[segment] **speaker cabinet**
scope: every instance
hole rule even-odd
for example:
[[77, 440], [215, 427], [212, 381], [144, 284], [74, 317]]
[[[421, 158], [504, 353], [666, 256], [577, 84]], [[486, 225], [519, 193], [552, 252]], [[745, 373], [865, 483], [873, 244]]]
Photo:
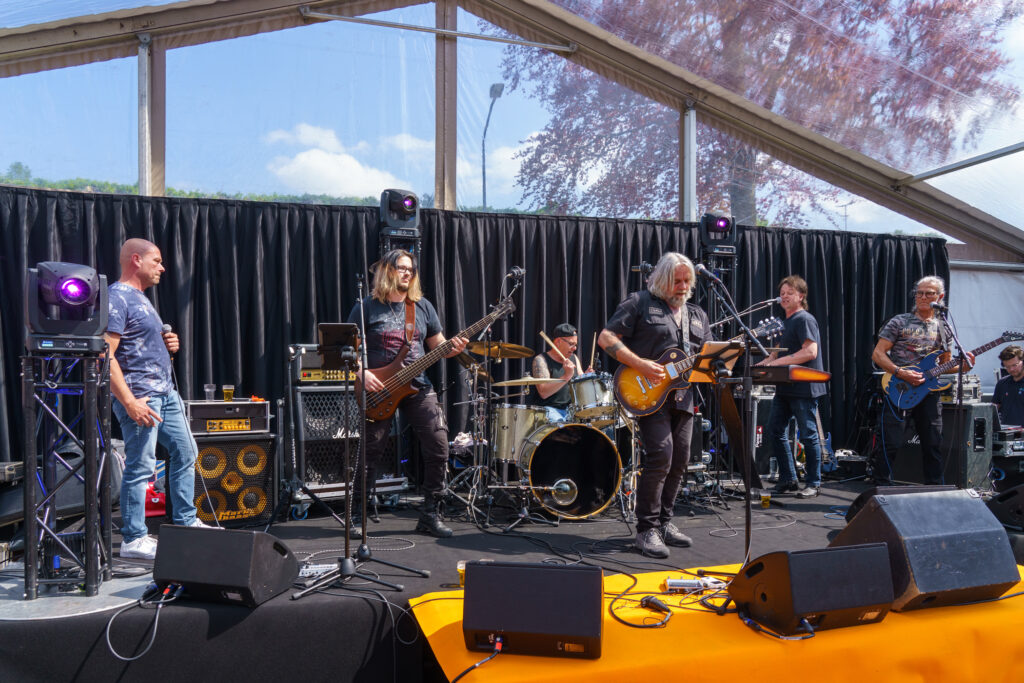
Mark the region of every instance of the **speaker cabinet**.
[[877, 495], [891, 496], [912, 493], [918, 493], [930, 491], [944, 491], [955, 490], [957, 487], [950, 485], [931, 485], [927, 486], [910, 485], [906, 486], [890, 486], [872, 487], [860, 493], [850, 506], [849, 506], [845, 515], [845, 520], [848, 522], [855, 517], [858, 512], [865, 506], [870, 499]]
[[[995, 406], [989, 403], [975, 403], [961, 406], [942, 404], [943, 431], [940, 452], [943, 463], [944, 482], [963, 488], [988, 488], [993, 449], [993, 429], [995, 422]], [[925, 483], [923, 472], [919, 438], [908, 420], [906, 427], [907, 442], [899, 450], [893, 466], [893, 477], [899, 481]]]
[[153, 571], [154, 582], [162, 586], [174, 583], [183, 585], [187, 595], [198, 600], [233, 603], [254, 607], [287, 590], [298, 576], [298, 562], [291, 550], [280, 540], [263, 532], [163, 525], [159, 531], [157, 551]]
[[503, 653], [538, 655], [575, 658], [599, 658], [601, 654], [603, 597], [603, 576], [600, 568], [580, 565], [564, 566], [544, 564], [492, 562], [467, 562], [465, 573], [463, 628], [466, 647], [471, 650], [492, 651], [497, 636], [503, 637]]
[[882, 542], [887, 544], [895, 598], [892, 608], [898, 611], [955, 604], [998, 597], [1021, 579], [1004, 529], [973, 490], [948, 490], [888, 496], [875, 494], [830, 543], [830, 547]]
[[276, 479], [275, 436], [266, 434], [195, 436], [199, 451], [196, 462], [195, 503], [198, 518], [209, 524], [214, 524], [214, 513], [222, 526], [257, 524], [268, 522], [276, 505], [277, 492]]
[[[294, 476], [322, 499], [340, 498], [347, 495], [348, 481], [344, 466], [345, 447], [349, 447], [349, 462], [352, 472], [356, 472], [359, 458], [361, 430], [359, 406], [350, 387], [328, 386], [302, 386], [294, 390], [294, 409], [296, 457]], [[392, 423], [392, 433], [386, 441], [386, 450], [380, 459], [381, 466], [375, 488], [378, 493], [405, 490], [408, 483], [401, 480], [398, 459], [398, 437], [394, 434], [398, 419]]]
[[805, 620], [814, 631], [881, 622], [887, 614], [893, 599], [893, 588], [889, 568], [888, 550], [883, 542], [838, 548], [773, 552], [760, 557], [745, 565], [729, 585], [729, 594], [740, 610], [758, 623], [784, 635], [792, 635], [808, 632], [801, 626]]
[[988, 502], [988, 506], [998, 521], [1006, 527], [1018, 532], [1024, 531], [1024, 485], [1018, 485], [991, 498]]

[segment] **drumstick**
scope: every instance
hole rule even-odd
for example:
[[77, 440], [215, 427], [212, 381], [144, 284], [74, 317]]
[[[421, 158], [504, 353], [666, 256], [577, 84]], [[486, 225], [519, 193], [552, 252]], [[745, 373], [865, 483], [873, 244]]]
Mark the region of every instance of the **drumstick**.
[[557, 347], [556, 347], [551, 339], [541, 330], [540, 335], [551, 347], [558, 355], [564, 363], [567, 359]]
[[593, 336], [592, 347], [592, 352], [589, 365], [586, 367], [593, 368], [594, 360], [596, 352], [596, 348], [597, 332], [595, 332]]

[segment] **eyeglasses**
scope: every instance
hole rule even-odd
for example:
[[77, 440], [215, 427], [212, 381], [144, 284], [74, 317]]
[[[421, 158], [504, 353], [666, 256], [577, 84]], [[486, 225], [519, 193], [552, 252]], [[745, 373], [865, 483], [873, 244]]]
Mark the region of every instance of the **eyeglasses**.
[[395, 266], [395, 270], [400, 273], [407, 273], [411, 274], [415, 273], [415, 268], [408, 266]]
[[913, 295], [918, 298], [934, 298], [939, 296], [939, 292], [935, 291], [925, 290], [913, 290]]
[[1012, 362], [1004, 361], [1003, 366], [1007, 371], [1014, 370], [1024, 365], [1024, 361], [1018, 359]]

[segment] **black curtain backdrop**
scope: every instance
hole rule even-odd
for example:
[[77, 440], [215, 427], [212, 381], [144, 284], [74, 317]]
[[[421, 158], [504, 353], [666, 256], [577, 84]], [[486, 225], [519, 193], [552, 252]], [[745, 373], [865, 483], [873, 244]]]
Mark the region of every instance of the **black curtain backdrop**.
[[[378, 258], [378, 208], [347, 207], [69, 193], [0, 186], [0, 457], [7, 460], [22, 458], [20, 357], [24, 351], [24, 282], [26, 269], [47, 260], [89, 264], [115, 282], [120, 244], [129, 237], [145, 237], [160, 246], [167, 270], [160, 284], [148, 291], [163, 319], [174, 327], [183, 342], [174, 364], [183, 397], [201, 398], [203, 383], [235, 384], [237, 396], [257, 395], [272, 401], [284, 395], [288, 344], [315, 342], [317, 323], [343, 321], [357, 299], [356, 276], [362, 269], [364, 247], [370, 264]], [[666, 250], [679, 251], [696, 260], [702, 255], [695, 224], [592, 218], [470, 213], [423, 210], [421, 277], [426, 295], [435, 303], [448, 337], [483, 317], [498, 299], [511, 266], [526, 268], [525, 286], [516, 294], [517, 313], [494, 326], [494, 338], [543, 350], [539, 331], [568, 320], [580, 329], [580, 355], [588, 362], [593, 338], [626, 294], [643, 284], [629, 266], [654, 261]], [[925, 274], [950, 275], [943, 239], [740, 226], [732, 296], [740, 308], [776, 296], [778, 280], [795, 272], [810, 283], [809, 308], [821, 324], [825, 367], [833, 373], [823, 411], [835, 445], [843, 446], [855, 438], [854, 403], [871, 379], [870, 355], [878, 328], [892, 315], [909, 309], [912, 284]], [[469, 397], [464, 371], [452, 360], [433, 368], [432, 378], [448, 408], [452, 435], [466, 429], [467, 408], [452, 405]], [[521, 376], [529, 362], [515, 359], [491, 367], [495, 381]], [[704, 305], [708, 295], [702, 284], [695, 298]], [[598, 361], [609, 371], [610, 360], [598, 350]]]

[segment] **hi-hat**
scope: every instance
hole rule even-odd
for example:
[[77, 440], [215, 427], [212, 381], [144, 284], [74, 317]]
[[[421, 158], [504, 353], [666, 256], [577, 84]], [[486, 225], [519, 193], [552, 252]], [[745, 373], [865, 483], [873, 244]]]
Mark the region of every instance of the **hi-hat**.
[[528, 376], [521, 378], [508, 380], [492, 384], [493, 387], [500, 387], [523, 386], [535, 385], [553, 381], [555, 381], [551, 378], [537, 378]]
[[480, 365], [475, 358], [468, 353], [464, 351], [454, 357], [458, 363], [471, 372], [475, 371], [477, 377], [483, 381], [492, 381], [491, 377]]
[[524, 346], [503, 342], [494, 342], [474, 341], [467, 344], [466, 349], [474, 354], [496, 358], [509, 359], [528, 358], [535, 354], [533, 350]]

